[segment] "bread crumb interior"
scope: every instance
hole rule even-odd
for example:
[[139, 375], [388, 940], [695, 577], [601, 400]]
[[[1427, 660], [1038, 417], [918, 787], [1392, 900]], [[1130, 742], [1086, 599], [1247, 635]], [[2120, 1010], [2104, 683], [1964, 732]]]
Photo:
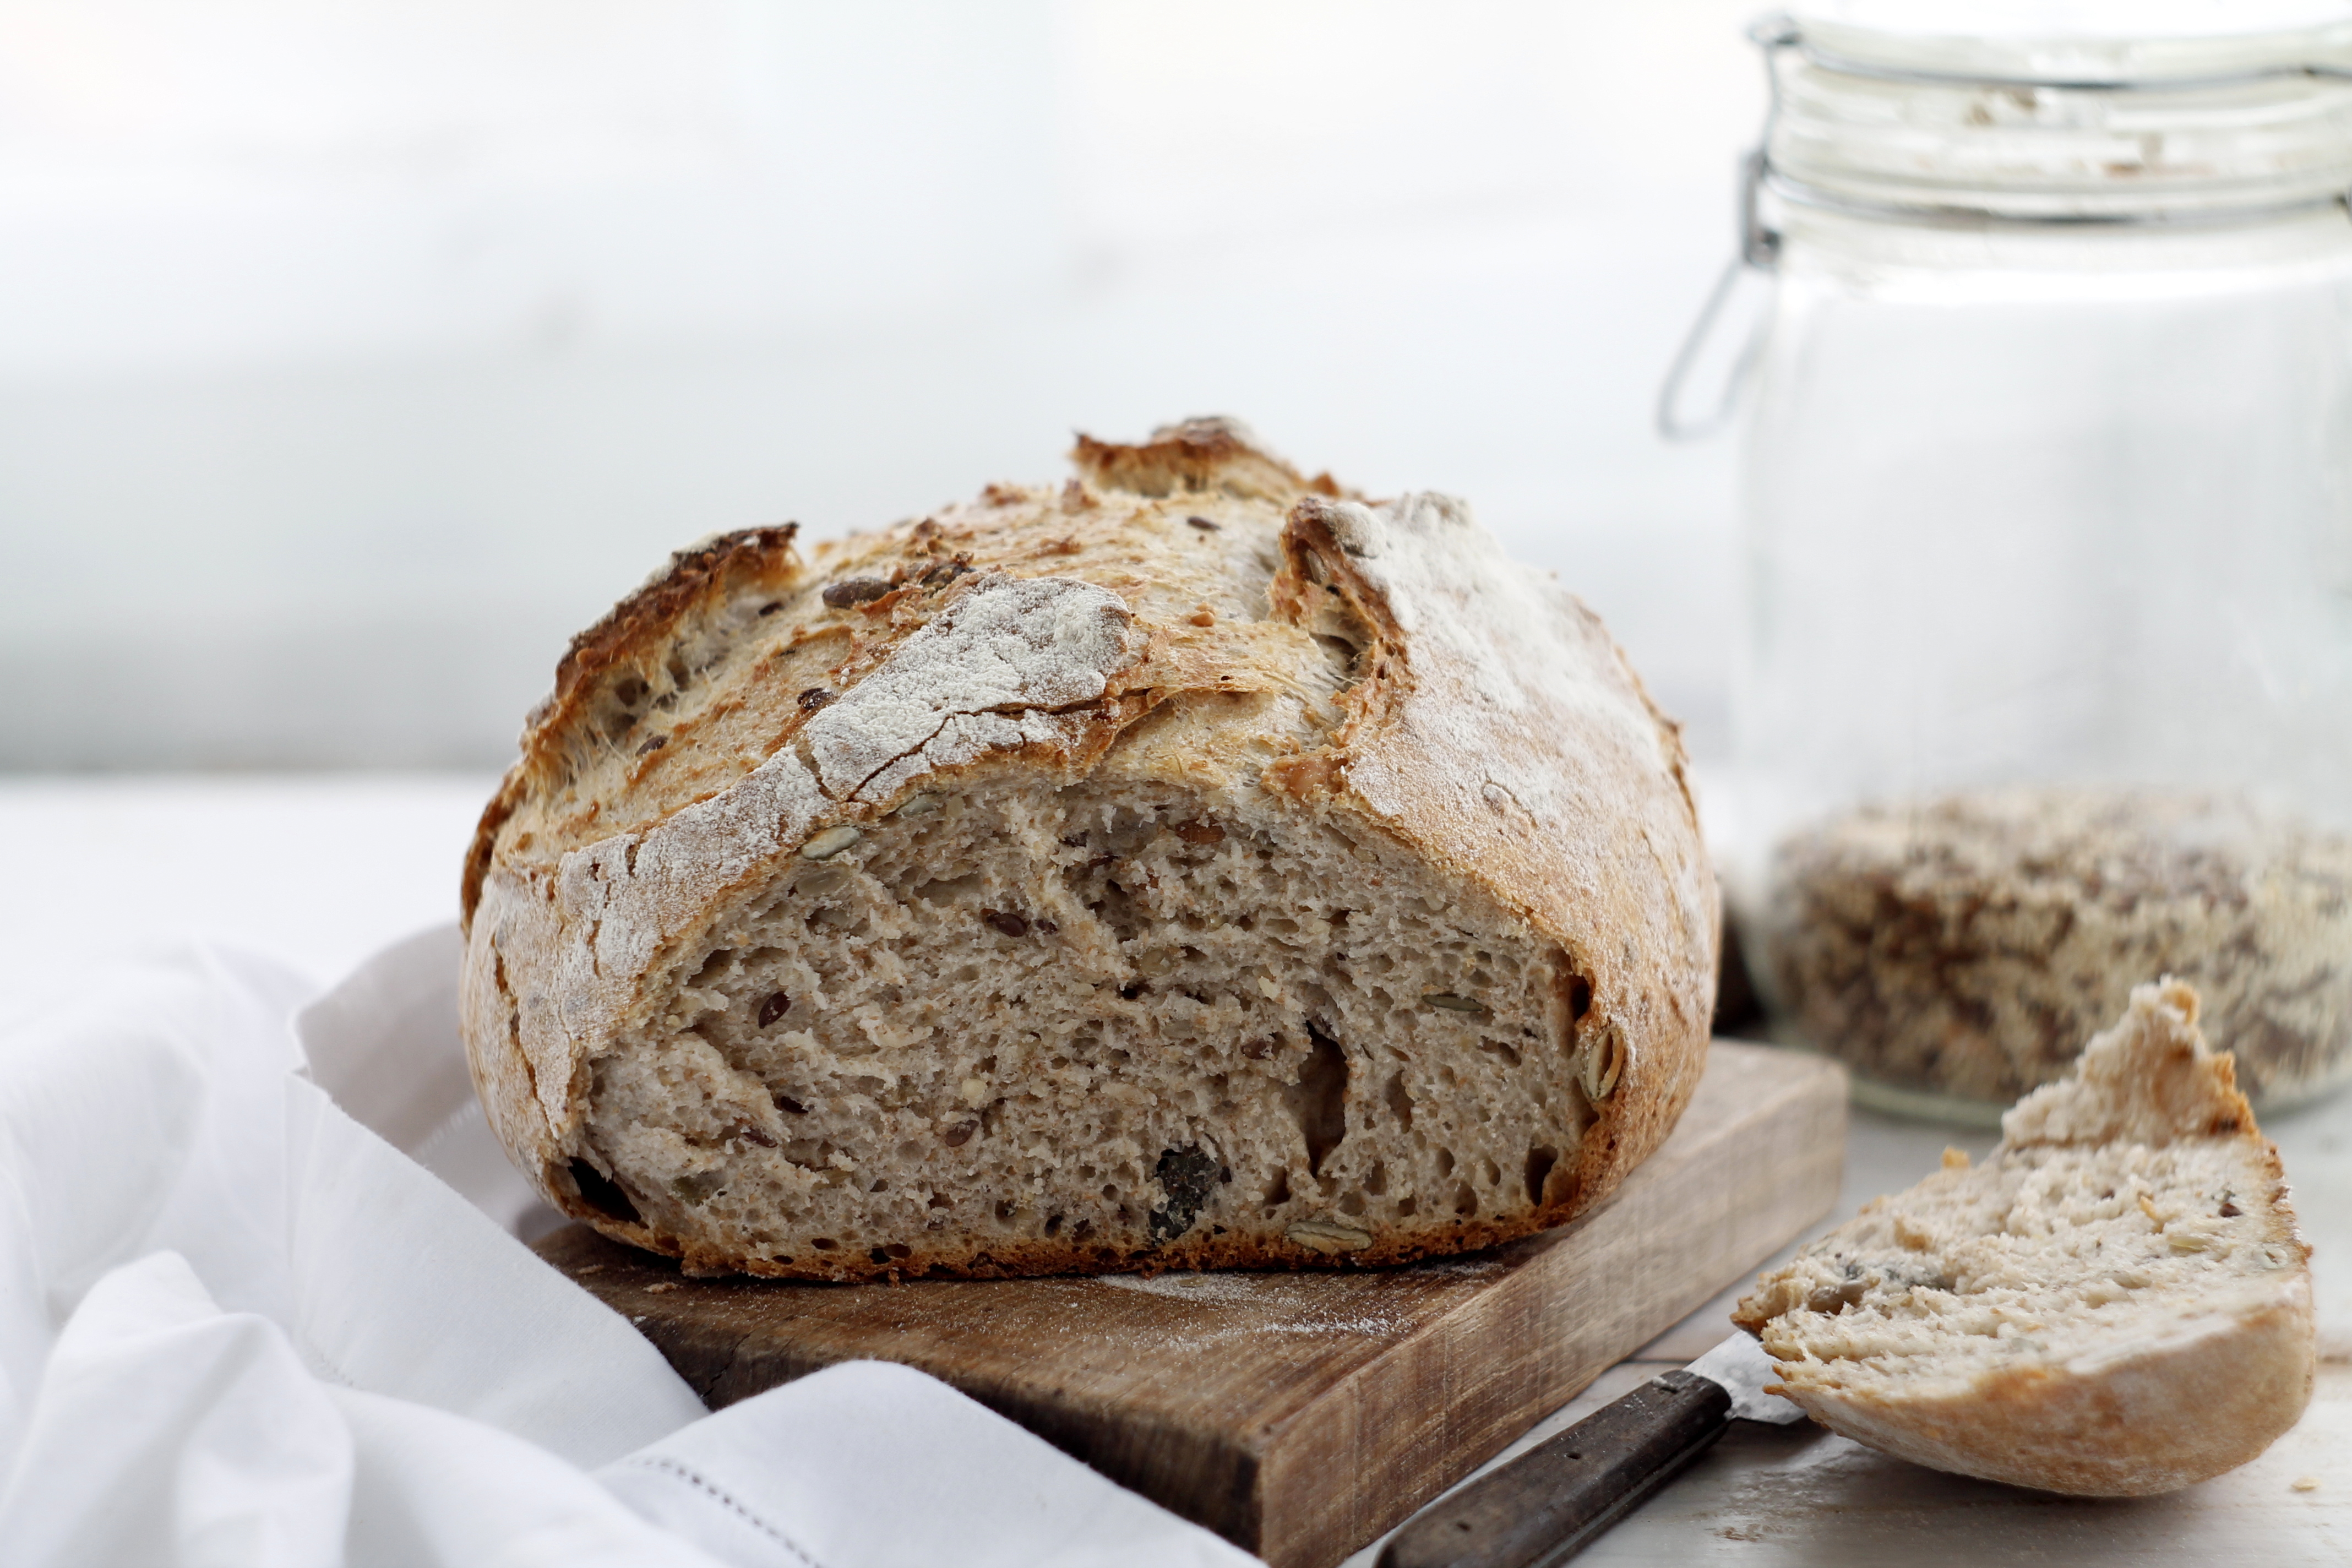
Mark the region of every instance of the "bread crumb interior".
[[680, 1238], [803, 1269], [836, 1258], [920, 1269], [940, 1237], [942, 1261], [995, 1246], [1067, 1247], [1070, 1267], [1104, 1267], [1188, 1239], [1262, 1237], [1333, 1256], [1538, 1204], [1593, 1115], [1576, 1070], [1577, 1018], [1591, 994], [1566, 957], [1475, 891], [1443, 881], [1397, 846], [1266, 804], [1210, 799], [1173, 784], [1098, 779], [1062, 785], [1007, 769], [904, 800], [888, 818], [818, 836], [689, 963], [667, 1012], [594, 1061], [587, 1143], [619, 1201]]

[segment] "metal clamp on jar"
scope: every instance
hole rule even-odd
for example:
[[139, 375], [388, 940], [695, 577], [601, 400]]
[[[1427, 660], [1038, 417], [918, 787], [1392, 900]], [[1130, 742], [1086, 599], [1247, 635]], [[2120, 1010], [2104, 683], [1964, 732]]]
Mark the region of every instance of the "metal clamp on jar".
[[[2198, 985], [2209, 1037], [2237, 1055], [2241, 1084], [2272, 1107], [2312, 1096], [2352, 1075], [2352, 7], [2304, 5], [2272, 31], [2153, 37], [2148, 5], [2105, 6], [2117, 26], [2060, 37], [1922, 31], [1857, 5], [1759, 26], [1775, 91], [1762, 146], [1749, 163], [1743, 251], [1668, 380], [1660, 424], [1687, 436], [1749, 381], [1744, 468], [1746, 618], [1733, 711], [1745, 846], [1724, 868], [1756, 979], [1782, 1036], [1846, 1059], [1866, 1100], [1977, 1121], [2063, 1070], [2137, 984], [2176, 973]], [[1709, 357], [1729, 367], [1722, 399], [1693, 395]], [[1742, 292], [1759, 297], [1752, 335], [1727, 329]]]

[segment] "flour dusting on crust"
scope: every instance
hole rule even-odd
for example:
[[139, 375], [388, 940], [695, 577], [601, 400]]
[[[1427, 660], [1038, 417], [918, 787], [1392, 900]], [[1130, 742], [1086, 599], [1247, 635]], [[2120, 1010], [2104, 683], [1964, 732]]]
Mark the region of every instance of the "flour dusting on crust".
[[922, 773], [1032, 743], [1058, 747], [1074, 743], [1086, 718], [1061, 710], [1102, 699], [1114, 674], [1134, 663], [1143, 649], [1127, 606], [1117, 596], [1091, 584], [1056, 578], [1021, 580], [988, 576], [906, 640], [887, 664], [816, 717], [803, 733], [826, 793], [839, 800], [885, 801]]

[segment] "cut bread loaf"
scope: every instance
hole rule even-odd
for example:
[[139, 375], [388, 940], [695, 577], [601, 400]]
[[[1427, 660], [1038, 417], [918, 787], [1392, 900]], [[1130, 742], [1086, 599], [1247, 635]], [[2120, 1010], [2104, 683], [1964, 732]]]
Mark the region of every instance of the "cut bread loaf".
[[1512, 567], [1457, 501], [1423, 494], [1371, 505], [1301, 477], [1227, 421], [1192, 421], [1129, 447], [1080, 439], [1077, 478], [1055, 488], [991, 487], [976, 503], [799, 553], [789, 527], [731, 534], [692, 550], [575, 642], [480, 828], [467, 870], [463, 1027], [478, 1089], [501, 1142], [554, 1205], [615, 1237], [681, 1257], [689, 1270], [817, 1278], [1386, 1262], [1494, 1244], [1570, 1218], [1602, 1196], [1666, 1135], [1703, 1068], [1718, 917], [1677, 740], [1592, 614], [1545, 577]]
[[2005, 1115], [2002, 1143], [1981, 1167], [1948, 1152], [1943, 1170], [1902, 1194], [1880, 1199], [1759, 1283], [1734, 1314], [1775, 1359], [1785, 1394], [1826, 1426], [1873, 1447], [1937, 1468], [2064, 1493], [2124, 1496], [2169, 1491], [2251, 1460], [2300, 1417], [2315, 1370], [2311, 1280], [2275, 1150], [2261, 1137], [2227, 1056], [2210, 1053], [2196, 1026], [2197, 994], [2183, 983], [2137, 987], [2122, 1021], [2090, 1042], [2071, 1078], [2032, 1093]]

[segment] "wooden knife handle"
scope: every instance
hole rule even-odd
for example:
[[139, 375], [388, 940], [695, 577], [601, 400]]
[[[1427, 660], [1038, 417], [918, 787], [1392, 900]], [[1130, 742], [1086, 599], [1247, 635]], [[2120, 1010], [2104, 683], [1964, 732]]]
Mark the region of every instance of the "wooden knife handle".
[[1679, 1369], [1663, 1374], [1412, 1518], [1392, 1539], [1379, 1560], [1379, 1568], [1547, 1568], [1568, 1559], [1686, 1467], [1727, 1430], [1732, 1399], [1721, 1384]]

